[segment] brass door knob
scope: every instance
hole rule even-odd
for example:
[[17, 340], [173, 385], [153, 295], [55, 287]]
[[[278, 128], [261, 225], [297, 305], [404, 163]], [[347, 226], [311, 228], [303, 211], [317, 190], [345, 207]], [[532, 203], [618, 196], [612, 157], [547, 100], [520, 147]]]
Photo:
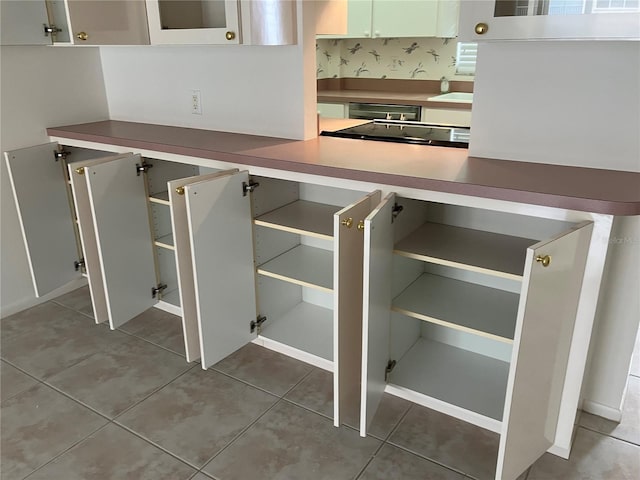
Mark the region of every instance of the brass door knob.
[[489, 29], [488, 24], [482, 22], [475, 25], [475, 33], [479, 35], [481, 35], [485, 34], [488, 30]]
[[88, 40], [88, 34], [85, 32], [79, 32], [76, 36], [76, 38], [82, 41], [84, 41]]
[[178, 188], [177, 186], [175, 190], [178, 195], [184, 195], [185, 190], [184, 186], [179, 186]]
[[548, 267], [550, 264], [551, 260], [551, 256], [547, 255], [541, 256], [543, 255], [538, 255], [536, 258], [536, 262], [541, 263], [543, 267]]
[[235, 32], [231, 31], [227, 31], [225, 35], [225, 38], [230, 41], [235, 39], [236, 35]]
[[340, 223], [344, 226], [348, 228], [351, 228], [353, 224], [353, 218], [349, 217], [350, 218], [344, 219]]
[[360, 220], [357, 225], [357, 229], [361, 231], [363, 231], [365, 228], [364, 220]]
[[78, 167], [80, 168], [76, 168], [75, 171], [78, 175], [84, 175], [85, 172], [84, 167]]

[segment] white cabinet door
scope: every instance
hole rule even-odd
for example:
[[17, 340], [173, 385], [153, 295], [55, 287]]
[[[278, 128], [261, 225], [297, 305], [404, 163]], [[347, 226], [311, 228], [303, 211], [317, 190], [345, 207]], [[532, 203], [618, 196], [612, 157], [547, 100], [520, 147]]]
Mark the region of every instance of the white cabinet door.
[[394, 230], [392, 222], [392, 212], [395, 201], [395, 194], [389, 194], [364, 221], [363, 308], [362, 365], [360, 435], [366, 437], [366, 433], [380, 402], [386, 386], [385, 376], [386, 368], [390, 358], [389, 345], [390, 319], [392, 299], [391, 288], [393, 249], [394, 245]]
[[[579, 6], [580, 12], [567, 11], [570, 2], [556, 2], [555, 7], [560, 8], [554, 12], [548, 11], [554, 7], [553, 2], [515, 1], [508, 2], [493, 0], [462, 1], [460, 12], [459, 35], [458, 40], [464, 42], [475, 42], [487, 40], [552, 39], [640, 39], [640, 13], [637, 6], [629, 3], [625, 12], [623, 2], [600, 2], [593, 1]], [[487, 28], [481, 33], [476, 33], [476, 26], [481, 23], [487, 24]], [[595, 9], [596, 13], [582, 13], [584, 6]], [[543, 14], [535, 9], [545, 8], [548, 10]], [[599, 4], [603, 4], [601, 11], [597, 14]]]
[[[523, 285], [515, 333], [505, 404], [496, 479], [514, 479], [538, 459], [554, 442], [571, 341], [593, 225], [589, 222], [577, 226], [569, 231], [549, 241], [539, 243], [528, 249], [523, 280]], [[550, 260], [548, 266], [543, 265], [544, 260]]]
[[152, 44], [237, 44], [242, 42], [239, 27], [239, 5], [238, 0], [200, 0], [190, 1], [160, 0], [146, 0], [150, 39]]
[[69, 15], [72, 33], [72, 43], [79, 45], [128, 45], [149, 44], [149, 34], [144, 0], [67, 0], [68, 15]]
[[84, 167], [98, 164], [103, 162], [125, 157], [126, 155], [117, 156], [78, 162], [68, 165], [69, 175], [71, 182], [73, 196], [85, 267], [87, 273], [95, 322], [102, 323], [109, 320], [109, 316], [104, 287], [102, 270], [99, 257], [97, 240], [93, 222], [93, 213], [90, 200], [88, 186], [84, 176]]
[[334, 215], [334, 310], [334, 424], [340, 427], [341, 417], [358, 419], [359, 411], [362, 352], [362, 309], [363, 257], [364, 253], [363, 232], [357, 225], [380, 203], [381, 195], [379, 191], [375, 191], [359, 201], [346, 207]]
[[85, 178], [89, 195], [99, 259], [110, 325], [112, 329], [117, 328], [154, 305], [158, 300], [152, 296], [152, 290], [157, 284], [153, 242], [150, 226], [145, 174], [137, 172], [136, 165], [142, 163], [140, 155], [129, 154], [86, 166], [77, 173]]
[[250, 323], [256, 320], [256, 308], [255, 275], [250, 195], [244, 191], [244, 185], [249, 183], [248, 171], [236, 172], [185, 186], [185, 193], [191, 250], [197, 313], [200, 337], [201, 361], [205, 370], [255, 338], [257, 333], [250, 330]]
[[21, 1], [17, 0], [4, 0], [0, 2], [0, 45], [48, 45], [52, 44], [52, 36], [45, 36], [44, 25], [49, 23], [46, 6], [44, 0]]
[[40, 297], [80, 277], [80, 273], [74, 270], [74, 264], [79, 258], [72, 213], [66, 186], [67, 179], [62, 163], [54, 159], [54, 153], [57, 149], [57, 142], [5, 152], [5, 158], [24, 242], [28, 261], [36, 296]]
[[[200, 358], [200, 339], [198, 325], [195, 286], [189, 230], [185, 192], [185, 186], [191, 184], [215, 178], [221, 176], [229, 175], [230, 172], [217, 172], [212, 174], [179, 179], [168, 182], [168, 189], [172, 227], [175, 250], [176, 265], [182, 315], [183, 334], [185, 343], [186, 358], [189, 363]], [[230, 173], [238, 172], [235, 170]]]
[[437, 31], [438, 15], [438, 1], [392, 0], [373, 0], [372, 15], [372, 37], [404, 37], [427, 36], [435, 36]]

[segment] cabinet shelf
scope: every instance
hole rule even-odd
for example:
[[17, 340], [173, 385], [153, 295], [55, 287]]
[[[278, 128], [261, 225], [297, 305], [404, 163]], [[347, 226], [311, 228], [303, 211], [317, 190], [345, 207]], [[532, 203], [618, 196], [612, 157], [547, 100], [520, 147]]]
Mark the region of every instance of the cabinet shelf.
[[333, 310], [304, 302], [300, 302], [281, 317], [267, 319], [256, 342], [266, 347], [280, 352], [327, 370], [331, 370], [333, 363]]
[[511, 344], [513, 340], [519, 300], [519, 295], [501, 290], [431, 274], [423, 274], [393, 300], [393, 310], [411, 317]]
[[333, 292], [333, 252], [304, 245], [299, 245], [258, 267], [257, 273], [288, 282], [329, 292]]
[[414, 345], [397, 363], [389, 377], [389, 383], [386, 388], [388, 392], [488, 429], [499, 432], [502, 420], [509, 369], [509, 363], [421, 337]]
[[299, 234], [330, 240], [333, 238], [333, 215], [340, 208], [330, 205], [302, 200], [299, 200], [260, 216], [254, 220], [255, 224], [289, 232]]
[[171, 250], [175, 250], [173, 235], [172, 233], [165, 235], [155, 239], [154, 244], [159, 247]]
[[152, 194], [149, 198], [149, 201], [153, 203], [166, 205], [170, 205], [168, 193], [169, 192], [165, 191], [161, 192]]
[[527, 248], [535, 244], [536, 240], [435, 223], [427, 222], [407, 237], [396, 244], [394, 252], [400, 255], [428, 262], [496, 276], [521, 281], [524, 269]]

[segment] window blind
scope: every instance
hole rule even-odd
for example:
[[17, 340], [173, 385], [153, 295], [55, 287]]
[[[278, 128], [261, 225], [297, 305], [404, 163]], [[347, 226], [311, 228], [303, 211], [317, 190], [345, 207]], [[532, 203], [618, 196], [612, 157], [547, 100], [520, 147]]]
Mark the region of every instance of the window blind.
[[477, 51], [477, 43], [458, 43], [457, 47], [456, 62], [456, 75], [475, 75]]

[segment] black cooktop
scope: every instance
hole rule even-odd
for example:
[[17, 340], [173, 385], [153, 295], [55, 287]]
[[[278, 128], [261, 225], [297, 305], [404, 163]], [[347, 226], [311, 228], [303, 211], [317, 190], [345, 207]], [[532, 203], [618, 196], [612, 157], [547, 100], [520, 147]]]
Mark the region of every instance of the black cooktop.
[[417, 122], [377, 120], [365, 124], [336, 131], [324, 131], [319, 135], [346, 138], [382, 141], [413, 144], [462, 148], [468, 148], [470, 129], [463, 127], [451, 127], [426, 124]]

